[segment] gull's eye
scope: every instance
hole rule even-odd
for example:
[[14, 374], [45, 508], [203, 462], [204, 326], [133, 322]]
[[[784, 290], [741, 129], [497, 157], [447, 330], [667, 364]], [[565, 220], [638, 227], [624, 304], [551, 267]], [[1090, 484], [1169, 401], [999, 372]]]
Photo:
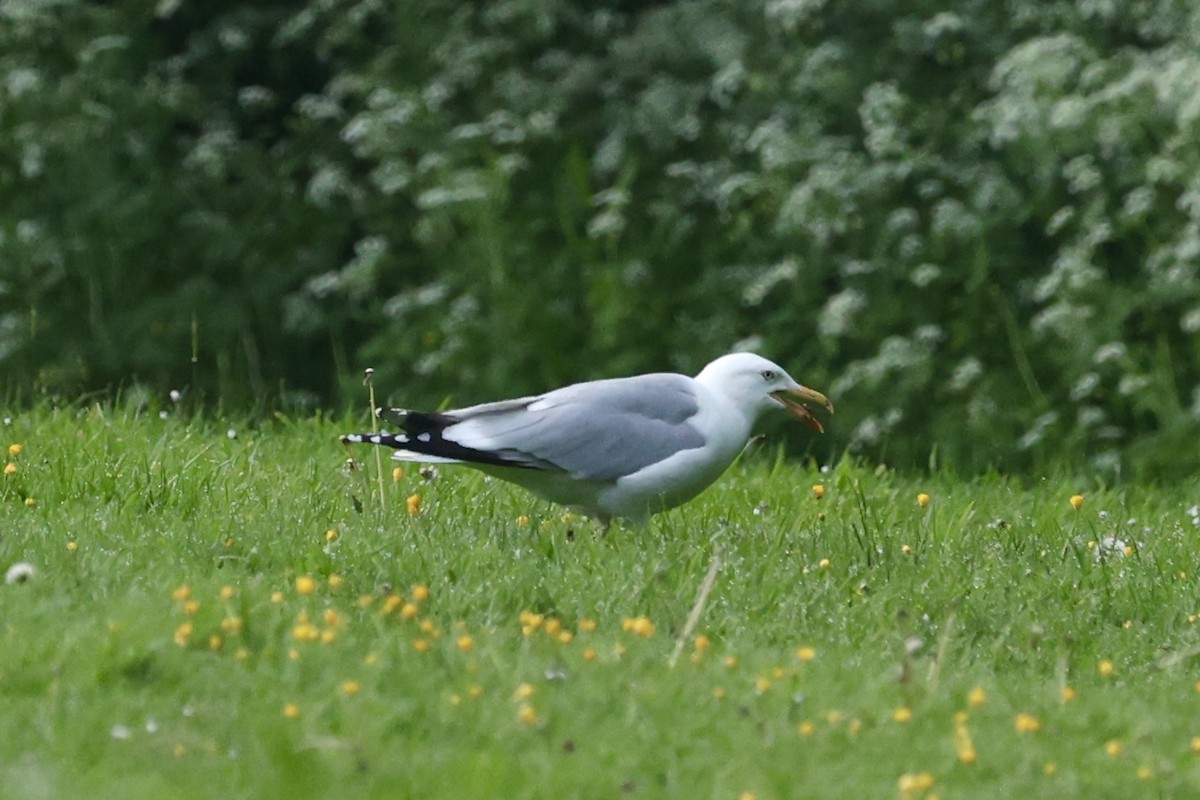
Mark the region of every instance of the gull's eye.
[[775, 371], [768, 369], [763, 371], [759, 374], [767, 381], [773, 381], [778, 377]]

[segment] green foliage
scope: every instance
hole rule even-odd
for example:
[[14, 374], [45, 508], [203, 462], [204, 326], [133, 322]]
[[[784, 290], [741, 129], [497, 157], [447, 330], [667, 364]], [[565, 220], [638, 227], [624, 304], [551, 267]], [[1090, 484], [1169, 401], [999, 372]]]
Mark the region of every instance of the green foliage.
[[[22, 561], [36, 570], [25, 583], [0, 584], [5, 623], [0, 628], [0, 772], [5, 798], [86, 797], [681, 797], [925, 797], [896, 791], [903, 775], [930, 773], [940, 797], [1193, 797], [1200, 788], [1195, 657], [1200, 637], [1195, 488], [1108, 490], [1086, 487], [1081, 509], [1068, 502], [1080, 486], [1060, 478], [1022, 485], [993, 476], [965, 482], [944, 474], [918, 479], [844, 462], [829, 470], [745, 460], [699, 499], [640, 528], [599, 531], [502, 482], [448, 466], [436, 477], [387, 478], [387, 507], [381, 511], [369, 470], [347, 470], [335, 436], [357, 422], [278, 418], [259, 424], [140, 415], [124, 409], [39, 410], [10, 416], [0, 446], [24, 445], [0, 480], [0, 574]], [[720, 566], [693, 631], [684, 629], [714, 555]], [[962, 726], [967, 727], [977, 758], [963, 763]], [[1016, 729], [1019, 713], [1036, 718], [1040, 731]], [[420, 514], [406, 511], [411, 495], [421, 496]]]
[[732, 347], [756, 348], [838, 400], [839, 417], [817, 454], [857, 451], [903, 464], [936, 457], [968, 469], [1033, 467], [1066, 457], [1104, 472], [1182, 473], [1200, 465], [1192, 440], [1200, 433], [1200, 41], [1200, 11], [1187, 2], [968, 2], [958, 5], [716, 0], [617, 6], [523, 0], [484, 4], [358, 2], [102, 4], [13, 0], [0, 9], [0, 281], [0, 356], [14, 385], [55, 393], [139, 381], [159, 391], [184, 386], [239, 406], [279, 392], [287, 402], [343, 401], [365, 365], [405, 404], [481, 401], [587, 378], [658, 369], [692, 370]]

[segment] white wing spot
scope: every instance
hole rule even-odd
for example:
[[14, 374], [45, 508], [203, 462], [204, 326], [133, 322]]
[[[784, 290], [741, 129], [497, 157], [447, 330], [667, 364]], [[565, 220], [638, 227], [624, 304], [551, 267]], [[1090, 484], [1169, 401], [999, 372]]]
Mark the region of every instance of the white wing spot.
[[395, 437], [397, 442], [408, 442], [408, 436], [404, 434], [400, 434]]
[[431, 436], [428, 432], [424, 432], [417, 435], [417, 440], [421, 442], [427, 443], [431, 441]]
[[369, 437], [369, 441], [377, 445], [381, 443], [381, 437], [377, 435], [372, 435], [374, 436]]

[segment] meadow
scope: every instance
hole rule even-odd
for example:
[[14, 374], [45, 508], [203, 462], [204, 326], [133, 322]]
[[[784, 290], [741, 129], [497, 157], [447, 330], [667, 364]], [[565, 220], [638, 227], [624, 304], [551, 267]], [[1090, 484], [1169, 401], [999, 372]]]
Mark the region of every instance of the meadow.
[[361, 427], [362, 420], [278, 417], [253, 423], [108, 407], [7, 412], [0, 446], [8, 448], [0, 491], [0, 631], [0, 785], [4, 798], [411, 797], [513, 798], [678, 797], [738, 800], [792, 798], [1200, 797], [1200, 485], [1101, 485], [1087, 476], [908, 474], [849, 460], [827, 466], [792, 462], [769, 443], [756, 447], [699, 499], [640, 528], [600, 529], [513, 488], [464, 469], [379, 471], [370, 448], [344, 449], [336, 436]]

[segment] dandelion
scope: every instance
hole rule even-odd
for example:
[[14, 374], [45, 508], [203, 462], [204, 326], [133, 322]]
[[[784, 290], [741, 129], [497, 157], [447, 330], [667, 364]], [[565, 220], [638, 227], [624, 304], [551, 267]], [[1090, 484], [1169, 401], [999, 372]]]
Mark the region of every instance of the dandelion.
[[769, 691], [772, 685], [770, 679], [764, 676], [759, 676], [755, 682], [755, 690], [759, 695]]
[[582, 652], [582, 656], [585, 661], [591, 662], [595, 660], [597, 656], [597, 653], [595, 649], [591, 647], [587, 647]]
[[538, 716], [536, 711], [531, 704], [522, 704], [518, 711], [518, 719], [522, 724], [529, 725], [535, 724], [538, 720]]
[[1043, 766], [1043, 774], [1048, 777], [1053, 776], [1057, 773], [1058, 769], [1057, 763], [1053, 761], [1048, 761]]
[[422, 653], [427, 652], [430, 648], [430, 644], [428, 640], [422, 638], [414, 641], [413, 646], [416, 651]]
[[987, 696], [986, 691], [981, 687], [977, 686], [970, 689], [967, 694], [967, 702], [970, 707], [976, 708], [982, 706], [986, 701]]
[[329, 576], [327, 580], [330, 591], [338, 591], [344, 586], [344, 578], [339, 574], [334, 573]]
[[1028, 713], [1022, 712], [1016, 715], [1014, 719], [1014, 727], [1018, 733], [1034, 733], [1041, 730], [1041, 723], [1038, 717]]
[[911, 721], [913, 715], [911, 710], [906, 707], [898, 707], [893, 712], [892, 717], [894, 721], [900, 724], [905, 724]]
[[437, 627], [433, 620], [426, 618], [419, 623], [419, 628], [423, 634], [436, 638], [440, 635]]
[[647, 617], [625, 618], [622, 623], [622, 629], [643, 638], [648, 638], [654, 635], [656, 629], [654, 623]]
[[295, 580], [295, 589], [298, 594], [303, 595], [312, 595], [316, 590], [316, 581], [309, 575], [298, 576]]
[[192, 591], [188, 584], [183, 584], [172, 591], [171, 598], [175, 601], [184, 601], [191, 597]]
[[571, 631], [567, 630], [562, 630], [557, 637], [557, 641], [561, 644], [568, 644], [572, 642], [574, 637]]
[[830, 560], [827, 558], [821, 558], [818, 563], [818, 568], [822, 570], [826, 570], [830, 568], [831, 564]]
[[[393, 593], [386, 597], [381, 607], [380, 613], [385, 614], [390, 614], [403, 606], [405, 602], [402, 596]], [[359, 606], [364, 609], [369, 603], [363, 604], [363, 598], [360, 598]]]
[[284, 705], [282, 713], [285, 718], [294, 720], [300, 716], [300, 707], [295, 703], [288, 703]]
[[406, 503], [407, 513], [412, 516], [415, 516], [419, 514], [421, 509], [421, 499], [420, 495], [414, 493], [406, 498]]
[[757, 800], [757, 795], [750, 791], [743, 791], [737, 796], [737, 800]]
[[1153, 778], [1154, 774], [1153, 769], [1148, 765], [1140, 765], [1136, 773], [1137, 777], [1141, 780], [1149, 780]]
[[73, 540], [67, 542], [66, 547], [69, 552], [73, 553], [77, 551], [78, 547], [77, 543]]
[[1115, 671], [1115, 667], [1112, 661], [1103, 658], [1098, 664], [1097, 667], [1098, 674], [1103, 678], [1111, 677]]
[[474, 647], [474, 641], [472, 637], [468, 635], [462, 635], [457, 639], [456, 646], [461, 652], [468, 653], [472, 651]]
[[341, 685], [341, 689], [344, 694], [349, 697], [357, 695], [361, 690], [361, 685], [359, 681], [351, 679], [343, 681]]
[[723, 660], [723, 665], [728, 669], [735, 669], [738, 665], [738, 660], [737, 656], [733, 655], [727, 655]]
[[711, 643], [709, 637], [704, 634], [699, 634], [694, 639], [693, 645], [696, 652], [698, 653], [702, 653], [708, 650]]
[[903, 544], [901, 548], [901, 553], [906, 556], [910, 555], [914, 552], [912, 547], [907, 544]]
[[799, 724], [797, 730], [798, 734], [803, 737], [807, 737], [812, 736], [815, 731], [815, 726], [811, 721], [806, 721]]
[[174, 634], [173, 640], [176, 645], [180, 647], [186, 647], [189, 643], [194, 630], [194, 625], [190, 622], [184, 622], [178, 626]]
[[223, 645], [223, 641], [222, 637], [215, 633], [210, 636], [208, 644], [211, 651], [219, 651]]
[[798, 661], [805, 662], [809, 662], [814, 660], [816, 656], [816, 650], [810, 646], [803, 646], [798, 648], [795, 654]]
[[23, 450], [23, 445], [18, 443], [13, 443], [15, 444], [10, 444], [7, 450], [9, 457], [16, 458], [20, 455]]
[[530, 516], [522, 514], [517, 517], [516, 522], [517, 525], [522, 527], [530, 525]]
[[1105, 743], [1104, 750], [1106, 755], [1111, 758], [1119, 757], [1123, 751], [1123, 746], [1122, 742], [1116, 739], [1112, 739]]
[[395, 467], [392, 471], [392, 478], [394, 482], [400, 482], [404, 477], [404, 472], [403, 468], [399, 467]]
[[1189, 748], [1192, 753], [1200, 754], [1200, 736], [1192, 736], [1189, 743]]
[[721, 686], [716, 686], [712, 691], [712, 695], [714, 698], [719, 700], [724, 698], [726, 695], [726, 690]]
[[26, 506], [31, 508], [36, 506], [37, 502], [34, 497], [25, 497], [24, 503]]
[[5, 583], [8, 585], [21, 584], [26, 582], [36, 575], [36, 570], [34, 566], [27, 562], [18, 562], [9, 567], [5, 574]]
[[588, 633], [596, 631], [597, 623], [595, 619], [585, 618], [579, 621], [578, 626], [579, 631]]
[[225, 585], [219, 590], [218, 595], [221, 600], [227, 602], [233, 599], [236, 594], [236, 590], [233, 586]]
[[3, 472], [7, 476], [15, 474], [18, 470], [18, 466], [14, 463], [10, 462], [5, 465]]
[[331, 608], [327, 608], [322, 615], [322, 619], [327, 626], [334, 628], [340, 627], [343, 623], [344, 619], [340, 613], [335, 609]]
[[477, 684], [473, 684], [468, 687], [468, 696], [472, 699], [479, 699], [483, 694], [483, 688]]
[[1060, 699], [1062, 703], [1068, 703], [1076, 699], [1077, 694], [1075, 688], [1068, 686], [1064, 686], [1060, 691]]
[[324, 536], [327, 542], [332, 542], [339, 538], [339, 532], [334, 529], [330, 529], [325, 532]]
[[243, 627], [243, 621], [241, 617], [237, 616], [230, 616], [223, 619], [220, 624], [221, 630], [228, 636], [234, 636], [239, 635]]
[[928, 506], [931, 500], [931, 498], [929, 494], [922, 492], [917, 495], [916, 502], [922, 509]]
[[194, 599], [190, 599], [184, 602], [182, 610], [187, 615], [193, 615], [197, 614], [200, 608], [200, 603]]
[[552, 617], [545, 621], [544, 628], [546, 634], [552, 637], [557, 635], [562, 629], [562, 621], [556, 618]]
[[329, 629], [327, 629], [320, 632], [320, 640], [321, 644], [328, 645], [335, 641], [337, 637], [336, 631]]
[[313, 624], [307, 621], [303, 621], [295, 625], [292, 632], [293, 638], [299, 642], [308, 642], [317, 641], [321, 635], [320, 630]]
[[406, 603], [401, 607], [400, 614], [401, 618], [405, 620], [410, 620], [414, 619], [419, 615], [420, 611], [419, 607], [413, 603]]
[[424, 602], [428, 600], [430, 595], [430, 592], [427, 586], [419, 584], [412, 587], [411, 592], [412, 598], [417, 602]]
[[1080, 494], [1076, 494], [1070, 497], [1069, 502], [1073, 509], [1078, 511], [1082, 506], [1084, 502], [1084, 497]]
[[823, 484], [814, 484], [811, 488], [812, 494], [814, 498], [819, 500], [824, 496], [826, 489]]

